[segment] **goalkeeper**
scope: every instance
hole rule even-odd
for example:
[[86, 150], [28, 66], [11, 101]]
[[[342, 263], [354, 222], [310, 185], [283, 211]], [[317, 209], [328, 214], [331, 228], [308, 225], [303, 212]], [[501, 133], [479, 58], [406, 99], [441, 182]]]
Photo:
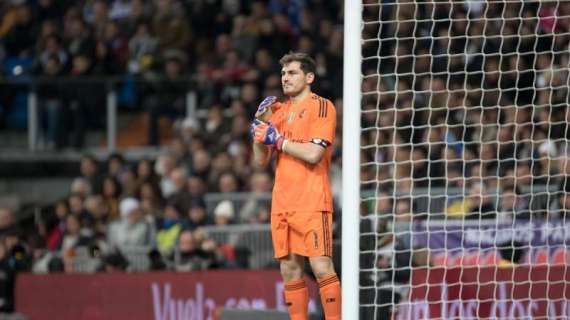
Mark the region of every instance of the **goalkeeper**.
[[335, 272], [332, 260], [332, 219], [333, 203], [328, 174], [336, 126], [336, 111], [334, 105], [328, 100], [311, 92], [311, 85], [315, 79], [315, 61], [304, 53], [288, 53], [280, 59], [282, 90], [288, 101], [281, 103], [276, 101], [276, 97], [267, 97], [259, 106], [252, 126], [254, 159], [257, 164], [264, 166], [268, 164], [273, 153], [277, 158], [275, 183], [272, 194], [271, 222], [272, 238], [275, 256], [280, 262], [280, 269], [285, 285], [285, 300], [292, 320], [308, 319], [308, 291], [302, 276], [306, 257], [319, 283], [320, 296], [326, 320], [335, 320], [341, 318], [341, 290], [339, 280]]

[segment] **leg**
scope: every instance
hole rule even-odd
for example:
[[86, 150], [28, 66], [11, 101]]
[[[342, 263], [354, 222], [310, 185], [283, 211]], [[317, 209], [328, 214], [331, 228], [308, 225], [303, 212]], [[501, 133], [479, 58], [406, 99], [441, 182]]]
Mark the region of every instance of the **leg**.
[[305, 234], [305, 245], [308, 252], [309, 260], [311, 268], [317, 279], [319, 286], [321, 301], [325, 315], [326, 320], [337, 320], [341, 319], [341, 290], [340, 283], [335, 271], [332, 256], [332, 213], [328, 212], [316, 212], [310, 215], [309, 221], [310, 229]]
[[292, 253], [287, 256], [279, 259], [280, 261], [280, 269], [283, 279], [286, 283], [290, 281], [301, 280], [303, 277], [304, 261], [305, 257]]
[[339, 279], [335, 272], [332, 258], [327, 256], [320, 256], [318, 257], [310, 257], [309, 259], [311, 267], [317, 279], [319, 286], [321, 301], [325, 315], [326, 320], [341, 320], [341, 289]]
[[281, 274], [284, 280], [285, 286], [284, 292], [286, 305], [287, 305], [290, 317], [293, 320], [308, 320], [308, 290], [303, 278], [304, 257], [293, 253], [288, 254], [290, 255], [280, 258], [280, 266]]

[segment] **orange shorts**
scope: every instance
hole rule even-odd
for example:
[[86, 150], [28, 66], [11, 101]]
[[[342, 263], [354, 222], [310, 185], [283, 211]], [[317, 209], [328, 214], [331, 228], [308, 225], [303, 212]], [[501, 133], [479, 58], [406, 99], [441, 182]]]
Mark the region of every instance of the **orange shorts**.
[[271, 215], [271, 224], [272, 238], [275, 255], [275, 258], [281, 258], [286, 256], [291, 252], [305, 257], [324, 256], [332, 257], [332, 212], [289, 212], [287, 213], [279, 213]]

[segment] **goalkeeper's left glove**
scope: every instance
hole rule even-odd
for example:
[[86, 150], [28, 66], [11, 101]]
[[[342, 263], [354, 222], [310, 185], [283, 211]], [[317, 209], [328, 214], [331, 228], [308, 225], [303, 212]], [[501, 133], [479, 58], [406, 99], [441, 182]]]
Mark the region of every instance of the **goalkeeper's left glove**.
[[277, 101], [277, 97], [273, 96], [267, 96], [258, 106], [258, 108], [255, 117], [258, 118], [259, 118], [269, 110], [270, 110], [270, 107]]
[[287, 142], [287, 139], [279, 133], [277, 129], [273, 125], [262, 122], [258, 120], [255, 120], [253, 125], [252, 125], [254, 133], [254, 141], [270, 146], [274, 146], [277, 150], [282, 151], [283, 147]]

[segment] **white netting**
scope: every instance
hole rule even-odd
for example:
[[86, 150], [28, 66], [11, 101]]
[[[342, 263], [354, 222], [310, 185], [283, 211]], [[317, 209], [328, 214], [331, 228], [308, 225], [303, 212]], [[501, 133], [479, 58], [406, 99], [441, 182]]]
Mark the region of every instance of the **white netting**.
[[566, 213], [570, 208], [570, 182], [565, 182], [570, 170], [568, 140], [570, 136], [569, 79], [570, 1], [434, 1], [364, 1], [362, 41], [362, 88], [361, 187], [362, 191], [360, 273], [360, 319], [390, 319], [390, 310], [399, 319], [443, 318], [447, 319], [518, 318], [570, 319], [570, 272], [566, 269], [569, 263], [570, 225], [566, 223]]

